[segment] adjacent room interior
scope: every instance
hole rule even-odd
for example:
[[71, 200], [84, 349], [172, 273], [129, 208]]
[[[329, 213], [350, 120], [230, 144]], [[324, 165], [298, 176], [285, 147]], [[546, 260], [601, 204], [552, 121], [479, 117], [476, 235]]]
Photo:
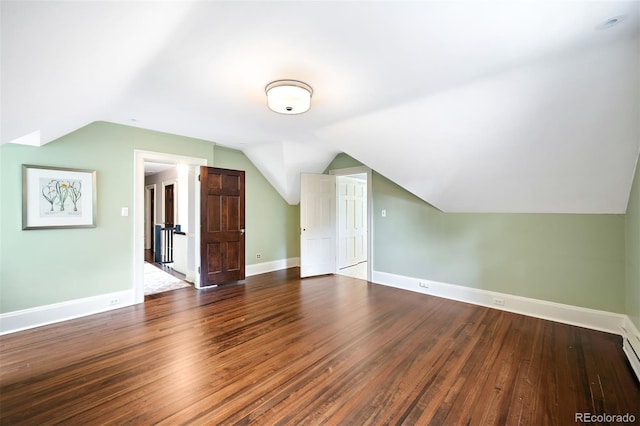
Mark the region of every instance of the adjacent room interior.
[[176, 424], [533, 424], [632, 423], [640, 420], [640, 5], [639, 1], [579, 2], [159, 2], [30, 2], [3, 0], [0, 6], [1, 63], [0, 228], [0, 424]]
[[[144, 211], [144, 296], [186, 287], [190, 284], [186, 281], [187, 269], [188, 222], [183, 225], [182, 220], [188, 216], [189, 208], [189, 201], [187, 181], [188, 171], [178, 164], [145, 162], [144, 167], [145, 180]], [[178, 196], [184, 193], [188, 196]]]

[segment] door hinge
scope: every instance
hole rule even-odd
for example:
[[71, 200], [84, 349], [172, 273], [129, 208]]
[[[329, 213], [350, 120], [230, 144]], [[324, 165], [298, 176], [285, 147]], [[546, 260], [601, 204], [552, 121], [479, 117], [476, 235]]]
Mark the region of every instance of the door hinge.
[[198, 181], [202, 180], [201, 179], [201, 175], [199, 173], [198, 175]]
[[201, 271], [201, 267], [200, 266], [196, 269], [198, 269], [198, 273], [202, 272]]

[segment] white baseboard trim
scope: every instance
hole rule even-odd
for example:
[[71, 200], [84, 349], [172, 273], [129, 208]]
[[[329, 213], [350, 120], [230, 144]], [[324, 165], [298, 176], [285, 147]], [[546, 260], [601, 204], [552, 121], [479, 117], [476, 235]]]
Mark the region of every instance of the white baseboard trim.
[[[488, 307], [525, 315], [621, 335], [621, 329], [625, 316], [621, 314], [569, 305], [518, 296], [451, 284], [393, 274], [373, 270], [373, 282], [402, 289]], [[502, 302], [502, 305], [497, 305], [495, 298]]]
[[274, 271], [279, 270], [285, 269], [293, 267], [300, 266], [300, 260], [299, 256], [294, 258], [280, 259], [278, 260], [249, 265], [246, 265], [245, 270], [245, 276], [251, 276]]
[[640, 381], [640, 332], [638, 329], [628, 316], [625, 316], [624, 322], [621, 328], [622, 329], [623, 345], [623, 349], [639, 381]]
[[0, 314], [0, 335], [2, 335], [63, 321], [120, 308], [135, 304], [134, 290], [125, 290], [96, 296], [79, 299], [12, 312]]

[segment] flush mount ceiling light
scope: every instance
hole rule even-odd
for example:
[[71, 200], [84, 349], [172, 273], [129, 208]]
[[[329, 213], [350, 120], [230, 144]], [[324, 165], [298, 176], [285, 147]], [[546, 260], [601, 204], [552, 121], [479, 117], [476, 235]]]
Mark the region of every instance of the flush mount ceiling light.
[[603, 30], [611, 28], [619, 24], [625, 19], [625, 15], [618, 15], [620, 16], [615, 16], [608, 19], [602, 22], [596, 26], [597, 31], [598, 30]]
[[283, 114], [300, 114], [309, 110], [311, 98], [313, 91], [311, 87], [305, 83], [295, 80], [278, 80], [268, 84], [265, 89], [268, 101], [269, 108], [275, 112]]

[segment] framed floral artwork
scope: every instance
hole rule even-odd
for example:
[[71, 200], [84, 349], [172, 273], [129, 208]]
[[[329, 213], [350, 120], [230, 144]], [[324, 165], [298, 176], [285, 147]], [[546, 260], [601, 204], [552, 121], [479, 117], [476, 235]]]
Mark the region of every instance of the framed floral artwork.
[[22, 223], [22, 230], [60, 228], [90, 228], [96, 226], [96, 171], [88, 170], [28, 165], [22, 165], [23, 190]]

